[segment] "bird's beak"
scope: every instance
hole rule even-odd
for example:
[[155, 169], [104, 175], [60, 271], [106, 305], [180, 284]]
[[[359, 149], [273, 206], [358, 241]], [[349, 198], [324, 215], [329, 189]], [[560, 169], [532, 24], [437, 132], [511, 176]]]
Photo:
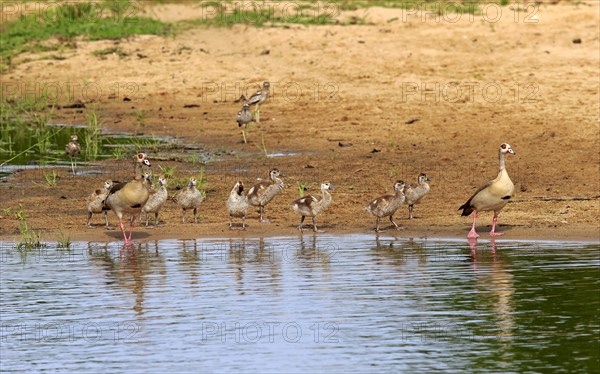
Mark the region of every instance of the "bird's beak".
[[331, 185], [328, 187], [330, 188], [328, 189], [333, 191], [334, 189], [333, 185]]

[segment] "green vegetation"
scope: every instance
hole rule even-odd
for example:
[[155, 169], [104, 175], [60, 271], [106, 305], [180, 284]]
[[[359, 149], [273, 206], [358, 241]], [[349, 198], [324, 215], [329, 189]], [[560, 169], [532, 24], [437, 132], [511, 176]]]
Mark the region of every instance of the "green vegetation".
[[197, 189], [201, 192], [203, 199], [206, 198], [206, 191], [208, 186], [208, 182], [206, 178], [205, 177], [205, 172], [203, 167], [200, 167], [198, 176], [196, 179], [197, 185]]
[[57, 50], [73, 45], [74, 37], [85, 36], [87, 40], [118, 39], [140, 34], [166, 35], [171, 32], [172, 26], [154, 19], [137, 16], [140, 12], [139, 7], [140, 3], [127, 0], [111, 0], [102, 2], [83, 2], [79, 3], [67, 2], [52, 6], [38, 7], [41, 11], [21, 16], [17, 19], [6, 23], [2, 25], [2, 42], [0, 46], [0, 72], [5, 71], [12, 66], [14, 58], [24, 52], [40, 52]]
[[324, 25], [337, 23], [335, 16], [337, 15], [334, 8], [324, 11], [319, 11], [318, 7], [307, 4], [304, 6], [298, 6], [294, 3], [286, 6], [278, 6], [274, 3], [250, 2], [246, 4], [208, 1], [202, 3], [205, 15], [203, 18], [189, 21], [182, 21], [180, 25], [187, 26], [194, 26], [201, 25], [221, 27], [230, 27], [236, 24], [243, 24], [261, 27], [267, 24], [275, 26], [281, 24]]
[[22, 204], [19, 204], [19, 210], [14, 214], [19, 221], [20, 242], [16, 245], [18, 250], [25, 250], [25, 251], [38, 248], [42, 248], [46, 245], [42, 242], [40, 233], [29, 229], [27, 222], [27, 215], [24, 213]]
[[51, 171], [43, 173], [47, 186], [51, 187], [56, 185], [57, 184], [57, 180], [59, 176], [56, 170], [51, 170]]
[[113, 149], [112, 155], [115, 160], [120, 160], [124, 158], [126, 153], [125, 147], [123, 146], [118, 146]]
[[61, 230], [57, 242], [57, 248], [64, 249], [70, 249], [72, 243], [70, 235], [65, 233]]
[[[5, 164], [25, 154], [30, 154], [35, 152], [39, 154], [47, 155], [52, 147], [52, 143], [51, 139], [55, 138], [62, 128], [53, 128], [47, 126], [50, 121], [52, 114], [52, 108], [49, 109], [48, 101], [46, 95], [39, 97], [26, 96], [22, 99], [8, 98], [4, 98], [0, 102], [0, 153], [7, 154], [10, 158], [0, 164], [0, 166]], [[26, 141], [25, 149], [18, 152], [14, 149], [15, 144]]]
[[138, 126], [142, 128], [144, 128], [146, 125], [146, 119], [148, 118], [148, 114], [146, 112], [145, 114], [143, 110], [135, 110], [136, 124]]
[[[317, 25], [342, 24], [366, 24], [366, 15], [362, 17], [355, 16], [340, 20], [340, 12], [375, 7], [399, 8], [425, 10], [440, 13], [465, 13], [478, 14], [482, 5], [491, 2], [506, 6], [509, 0], [473, 0], [462, 2], [451, 0], [332, 0], [324, 1], [306, 0], [295, 3], [251, 1], [245, 2], [229, 0], [223, 1], [204, 1], [194, 5], [203, 8], [203, 17], [199, 19], [168, 23], [147, 17], [139, 16], [142, 12], [141, 6], [151, 3], [126, 0], [105, 0], [101, 2], [67, 2], [37, 7], [38, 12], [31, 12], [16, 19], [4, 23], [0, 28], [3, 33], [0, 45], [0, 72], [4, 72], [14, 64], [13, 59], [23, 52], [35, 52], [56, 51], [75, 47], [74, 38], [81, 37], [87, 40], [115, 40], [141, 34], [166, 36], [196, 26], [230, 27], [236, 24], [244, 24], [257, 27], [270, 26], [276, 27], [288, 24]], [[112, 47], [93, 52], [95, 56], [103, 57], [109, 54], [116, 54], [122, 59], [129, 55], [119, 47]], [[51, 59], [65, 59], [61, 54], [52, 54], [42, 58]], [[154, 0], [154, 3], [180, 2], [184, 1]], [[188, 47], [181, 47], [178, 52], [191, 49]]]
[[[505, 6], [508, 0], [470, 0], [466, 1], [448, 0], [328, 0], [325, 4], [321, 6], [321, 9], [326, 9], [329, 7], [334, 7], [340, 11], [351, 11], [366, 8], [376, 7], [393, 8], [407, 9], [430, 10], [443, 12], [468, 13], [477, 13], [481, 5], [492, 3], [498, 3]], [[320, 2], [320, 0], [304, 0], [308, 3], [315, 4]]]
[[83, 147], [83, 151], [87, 158], [95, 159], [99, 152], [101, 140], [102, 125], [102, 121], [98, 113], [95, 109], [91, 109], [86, 111], [86, 120], [87, 130], [84, 135], [83, 142], [85, 146]]
[[[89, 105], [84, 109], [85, 127], [77, 127], [55, 126], [50, 125], [55, 109], [54, 103], [45, 95], [38, 97], [31, 95], [20, 97], [6, 95], [0, 101], [0, 166], [7, 164], [15, 164], [24, 165], [34, 160], [42, 166], [61, 160], [69, 160], [63, 148], [68, 143], [70, 135], [77, 135], [82, 148], [82, 152], [77, 159], [85, 161], [106, 158], [110, 155], [117, 159], [127, 158], [139, 151], [151, 152], [155, 153], [167, 149], [177, 148], [177, 144], [169, 142], [154, 136], [149, 137], [133, 136], [113, 136], [102, 134], [103, 120], [99, 112], [94, 105]], [[108, 146], [114, 146], [108, 151]]]
[[264, 136], [261, 132], [261, 141], [260, 145], [256, 144], [255, 144], [256, 146], [261, 152], [265, 157], [268, 156], [268, 152], [265, 143]]
[[162, 174], [165, 178], [169, 179], [173, 178], [174, 175], [177, 168], [177, 166], [165, 166], [159, 165], [159, 169], [160, 169]]
[[105, 49], [97, 50], [92, 52], [92, 55], [97, 56], [103, 58], [105, 58], [105, 56], [114, 54], [118, 56], [121, 59], [128, 56], [128, 52], [127, 54], [122, 48], [118, 47], [110, 47]]
[[306, 191], [308, 191], [312, 184], [308, 184], [298, 181], [297, 184], [297, 189], [300, 197], [303, 197]]

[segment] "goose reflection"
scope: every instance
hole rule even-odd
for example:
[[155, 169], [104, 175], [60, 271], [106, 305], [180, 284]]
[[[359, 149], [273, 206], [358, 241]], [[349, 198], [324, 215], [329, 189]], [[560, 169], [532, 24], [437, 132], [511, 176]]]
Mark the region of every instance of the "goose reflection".
[[[425, 266], [428, 262], [427, 247], [427, 241], [411, 238], [401, 240], [395, 237], [391, 237], [383, 242], [378, 234], [375, 234], [375, 246], [372, 248], [378, 256], [376, 260], [378, 264], [383, 264], [388, 261], [391, 260], [394, 265], [402, 266], [406, 265], [408, 260], [416, 260], [419, 267]], [[438, 252], [433, 252], [434, 257]], [[381, 262], [382, 259], [386, 261]]]
[[[180, 240], [182, 251], [179, 252], [181, 265], [185, 268], [186, 272], [189, 272], [190, 280], [190, 284], [193, 286], [198, 286], [199, 274], [198, 269], [202, 259], [201, 258], [198, 251], [198, 244], [196, 238], [191, 240]], [[197, 287], [192, 287], [192, 289], [196, 289]]]
[[132, 309], [139, 315], [142, 315], [144, 311], [143, 306], [145, 293], [146, 281], [147, 276], [153, 272], [155, 268], [159, 269], [166, 277], [164, 259], [158, 252], [158, 243], [156, 240], [152, 250], [149, 243], [123, 246], [115, 253], [116, 249], [111, 249], [108, 243], [98, 247], [97, 243], [88, 243], [88, 254], [92, 262], [103, 269], [108, 280], [107, 285], [116, 285], [133, 293], [135, 298]]
[[484, 292], [481, 303], [491, 308], [494, 313], [494, 323], [496, 332], [489, 331], [488, 334], [494, 334], [506, 346], [510, 345], [513, 335], [515, 327], [514, 312], [514, 301], [515, 285], [512, 273], [506, 270], [504, 263], [505, 259], [495, 239], [491, 239], [488, 246], [484, 244], [478, 244], [476, 240], [469, 242], [473, 264], [473, 270], [477, 272], [477, 276], [475, 280], [478, 289], [489, 290], [486, 295]]
[[335, 242], [326, 241], [325, 238], [321, 238], [320, 244], [317, 239], [317, 235], [313, 234], [313, 235], [300, 236], [298, 246], [291, 244], [286, 247], [286, 259], [294, 258], [292, 259], [298, 262], [301, 266], [313, 268], [315, 267], [319, 267], [328, 269], [331, 262], [339, 248]]
[[[256, 282], [267, 282], [269, 287], [265, 288], [279, 294], [280, 287], [281, 269], [280, 259], [276, 252], [278, 246], [267, 244], [264, 238], [262, 237], [257, 240], [248, 240], [244, 238], [238, 239], [229, 239], [227, 244], [228, 264], [234, 269], [234, 273], [237, 286], [236, 289], [240, 295], [245, 293], [249, 286], [254, 292], [257, 286]], [[245, 277], [257, 277], [246, 282]]]

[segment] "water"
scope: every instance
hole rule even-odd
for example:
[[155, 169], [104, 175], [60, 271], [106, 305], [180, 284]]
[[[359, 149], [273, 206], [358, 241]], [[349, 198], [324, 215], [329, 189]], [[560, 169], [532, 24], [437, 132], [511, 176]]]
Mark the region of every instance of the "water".
[[167, 240], [136, 245], [134, 251], [122, 250], [118, 243], [77, 243], [68, 251], [49, 248], [23, 253], [4, 242], [1, 259], [2, 322], [0, 355], [4, 372], [207, 372], [346, 372], [350, 373], [418, 371], [517, 372], [599, 372], [600, 359], [600, 245], [594, 243], [482, 241], [473, 249], [464, 241], [405, 239], [359, 235], [341, 236], [306, 236], [300, 237], [218, 240]]
[[83, 126], [49, 125], [39, 128], [27, 126], [13, 126], [5, 125], [0, 127], [0, 179], [5, 178], [16, 170], [29, 168], [50, 167], [60, 167], [71, 168], [71, 160], [65, 151], [65, 146], [70, 140], [70, 136], [74, 134], [78, 136], [82, 151], [76, 159], [79, 171], [83, 174], [90, 173], [99, 173], [98, 170], [82, 170], [82, 167], [90, 166], [90, 161], [129, 157], [139, 151], [151, 152], [154, 157], [185, 160], [185, 161], [205, 163], [232, 152], [220, 151], [215, 153], [202, 150], [200, 146], [182, 144], [177, 139], [169, 137], [142, 136], [126, 133], [103, 133], [99, 131], [96, 135], [91, 128]]

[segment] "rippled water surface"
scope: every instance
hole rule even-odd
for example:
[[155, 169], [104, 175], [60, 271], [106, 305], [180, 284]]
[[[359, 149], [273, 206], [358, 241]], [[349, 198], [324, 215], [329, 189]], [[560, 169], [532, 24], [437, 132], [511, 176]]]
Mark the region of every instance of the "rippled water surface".
[[466, 241], [411, 239], [357, 235], [345, 236], [316, 236], [220, 240], [168, 240], [135, 245], [134, 251], [120, 248], [118, 243], [75, 243], [69, 251], [50, 248], [24, 253], [3, 242], [1, 257], [1, 368], [6, 372], [191, 372], [325, 372], [474, 371], [599, 372], [600, 359], [600, 245], [592, 243], [485, 241], [470, 246]]

